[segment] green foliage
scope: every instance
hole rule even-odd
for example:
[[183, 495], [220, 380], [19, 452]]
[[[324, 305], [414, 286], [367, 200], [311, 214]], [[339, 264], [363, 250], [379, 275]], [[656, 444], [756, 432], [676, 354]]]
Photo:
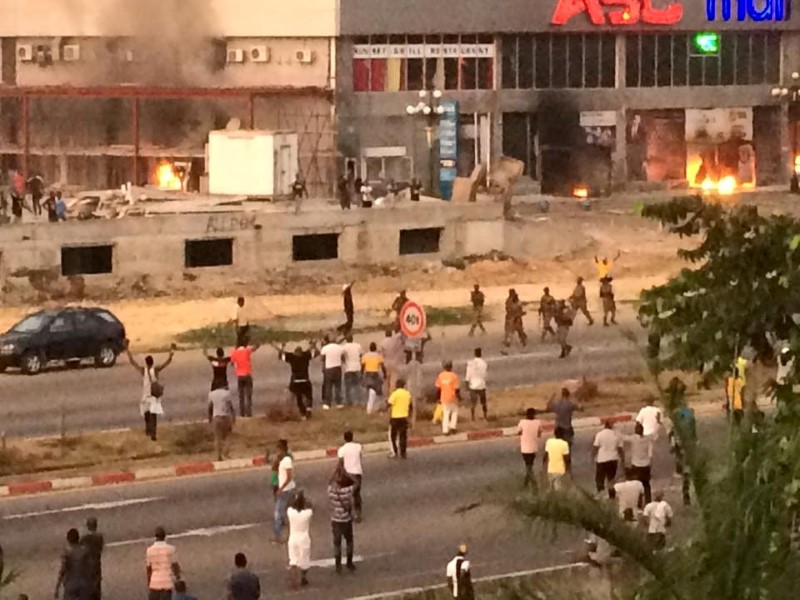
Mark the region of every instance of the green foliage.
[[763, 359], [772, 354], [767, 334], [775, 334], [781, 339], [788, 339], [795, 329], [792, 316], [800, 313], [800, 296], [795, 291], [800, 284], [800, 222], [788, 216], [762, 217], [754, 206], [726, 208], [718, 204], [709, 204], [699, 197], [685, 197], [643, 208], [643, 216], [660, 221], [669, 231], [682, 236], [697, 236], [703, 238], [697, 247], [679, 252], [694, 268], [687, 268], [667, 283], [642, 292], [639, 317], [664, 344], [660, 358], [663, 367], [703, 371], [710, 379], [728, 371], [737, 351], [748, 345]]

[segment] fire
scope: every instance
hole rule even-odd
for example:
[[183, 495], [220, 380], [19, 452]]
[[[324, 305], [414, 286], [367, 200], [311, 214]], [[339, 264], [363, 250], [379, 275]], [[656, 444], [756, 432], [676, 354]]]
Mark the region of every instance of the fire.
[[586, 199], [589, 195], [589, 190], [585, 187], [577, 187], [573, 189], [573, 197], [580, 199]]
[[800, 155], [798, 155], [794, 157], [794, 170], [795, 174], [800, 175]]
[[166, 161], [161, 161], [156, 170], [156, 179], [158, 187], [164, 190], [181, 191], [183, 187], [182, 180], [175, 170], [172, 164]]
[[717, 193], [721, 195], [729, 195], [733, 194], [736, 190], [737, 186], [737, 181], [735, 177], [731, 176], [727, 176], [722, 178], [721, 180], [717, 182]]

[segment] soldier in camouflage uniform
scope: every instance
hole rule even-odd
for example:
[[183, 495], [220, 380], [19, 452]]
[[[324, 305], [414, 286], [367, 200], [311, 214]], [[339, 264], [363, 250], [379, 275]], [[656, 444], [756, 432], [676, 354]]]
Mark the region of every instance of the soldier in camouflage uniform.
[[586, 292], [583, 282], [584, 281], [582, 277], [578, 277], [575, 288], [570, 298], [570, 302], [572, 310], [576, 315], [578, 311], [582, 312], [587, 319], [590, 326], [594, 323], [593, 319], [588, 311]]
[[527, 336], [524, 330], [523, 319], [525, 312], [522, 304], [515, 290], [511, 289], [505, 305], [505, 336], [503, 344], [506, 348], [510, 347], [512, 337], [515, 333], [518, 335], [520, 342], [523, 347], [527, 345]]
[[547, 334], [549, 334], [554, 338], [556, 334], [552, 326], [552, 321], [555, 315], [556, 309], [556, 301], [554, 297], [550, 295], [549, 287], [545, 287], [543, 291], [544, 293], [540, 301], [539, 312], [542, 323], [542, 331], [541, 340], [544, 341]]
[[574, 309], [570, 308], [564, 300], [560, 300], [557, 304], [555, 319], [557, 327], [556, 338], [561, 348], [561, 353], [559, 358], [564, 358], [568, 356], [572, 350], [572, 346], [567, 343], [568, 334], [570, 329], [573, 324], [575, 313]]

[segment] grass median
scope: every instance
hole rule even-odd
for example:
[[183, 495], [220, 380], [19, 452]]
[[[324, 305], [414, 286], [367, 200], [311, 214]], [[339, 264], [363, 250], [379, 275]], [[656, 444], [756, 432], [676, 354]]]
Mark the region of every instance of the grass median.
[[[159, 442], [153, 443], [139, 431], [88, 432], [80, 435], [46, 439], [8, 439], [0, 452], [0, 483], [42, 479], [46, 473], [54, 478], [164, 466], [182, 463], [215, 459], [212, 429], [206, 422], [175, 425], [159, 423]], [[273, 449], [278, 438], [287, 438], [293, 451], [318, 449], [339, 445], [344, 430], [351, 429], [361, 443], [387, 441], [387, 415], [367, 415], [362, 407], [327, 411], [316, 410], [312, 419], [302, 422], [289, 401], [270, 407], [264, 415], [249, 419], [237, 419], [231, 443], [232, 458], [249, 458]], [[482, 421], [478, 407], [476, 421], [470, 421], [468, 401], [461, 404], [459, 427], [460, 432], [515, 425], [529, 406], [543, 411], [549, 398], [559, 390], [564, 382], [558, 381], [517, 389], [489, 392], [490, 420]], [[657, 397], [654, 385], [639, 376], [609, 378], [582, 383], [582, 405], [584, 416], [598, 416], [639, 409], [645, 399]], [[425, 437], [441, 434], [440, 427], [431, 423], [433, 404], [424, 404], [420, 407], [417, 421], [411, 433], [411, 437]], [[716, 398], [718, 393], [711, 391], [694, 391], [691, 400], [701, 402]]]

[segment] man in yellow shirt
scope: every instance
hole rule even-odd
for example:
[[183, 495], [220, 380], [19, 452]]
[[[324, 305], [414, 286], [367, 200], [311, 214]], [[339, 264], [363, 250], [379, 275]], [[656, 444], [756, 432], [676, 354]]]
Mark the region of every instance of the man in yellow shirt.
[[741, 424], [744, 412], [743, 400], [744, 380], [741, 376], [738, 368], [734, 368], [733, 375], [726, 378], [725, 387], [726, 407], [730, 415], [732, 415], [734, 423], [737, 425]]
[[409, 424], [409, 419], [413, 410], [412, 397], [410, 393], [406, 388], [406, 382], [402, 379], [397, 381], [397, 386], [389, 398], [388, 402], [390, 409], [390, 436], [394, 457], [399, 455], [401, 459], [406, 459], [407, 439], [407, 435]]
[[452, 362], [448, 361], [443, 364], [443, 370], [438, 376], [435, 383], [443, 410], [442, 423], [443, 434], [448, 435], [456, 432], [458, 419], [458, 402], [460, 399], [459, 378], [453, 371], [453, 367]]
[[596, 255], [594, 258], [598, 274], [598, 279], [602, 281], [605, 278], [609, 276], [612, 270], [614, 264], [619, 258], [621, 254], [619, 250], [613, 259], [609, 259], [606, 257], [600, 260]]
[[558, 489], [562, 487], [565, 476], [571, 473], [571, 467], [570, 450], [569, 445], [565, 439], [565, 433], [562, 427], [556, 427], [553, 438], [549, 439], [545, 446], [545, 451], [543, 463], [543, 470], [550, 486], [554, 489]]
[[377, 411], [382, 403], [381, 398], [383, 394], [383, 382], [387, 377], [387, 373], [384, 358], [377, 350], [377, 344], [373, 342], [369, 347], [369, 352], [363, 355], [362, 360], [362, 380], [366, 389], [368, 394], [367, 413], [371, 414]]

